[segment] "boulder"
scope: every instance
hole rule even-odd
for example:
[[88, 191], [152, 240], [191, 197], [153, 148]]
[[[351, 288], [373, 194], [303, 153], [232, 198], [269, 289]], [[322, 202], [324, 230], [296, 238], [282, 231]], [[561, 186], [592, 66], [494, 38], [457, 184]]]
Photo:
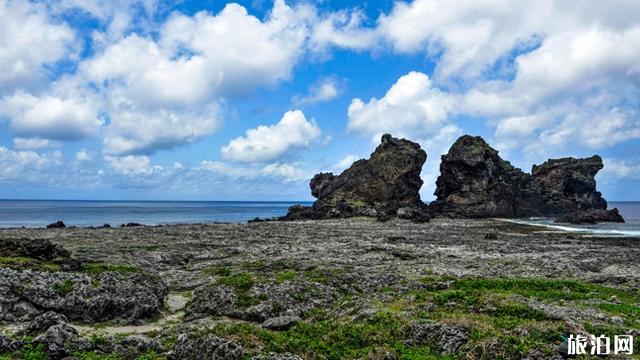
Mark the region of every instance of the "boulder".
[[89, 350], [91, 346], [89, 341], [79, 335], [77, 330], [69, 325], [64, 323], [52, 326], [45, 331], [45, 333], [37, 337], [33, 341], [34, 344], [43, 344], [46, 352], [50, 358], [56, 359], [60, 359], [66, 356], [69, 356], [76, 352]]
[[26, 257], [41, 260], [48, 261], [60, 258], [65, 258], [69, 257], [69, 252], [61, 246], [53, 243], [51, 241], [44, 239], [29, 239], [27, 238], [19, 239], [4, 238], [0, 240], [0, 256], [5, 257]]
[[66, 226], [63, 221], [58, 221], [54, 223], [52, 223], [48, 225], [47, 226], [48, 229], [61, 228], [65, 228]]
[[608, 210], [599, 209], [593, 210], [587, 210], [579, 211], [561, 216], [556, 219], [556, 222], [575, 224], [595, 224], [603, 222], [609, 222], [624, 223], [625, 221], [623, 217], [619, 213], [618, 208]]
[[435, 344], [441, 354], [454, 354], [458, 353], [459, 349], [469, 341], [469, 334], [465, 328], [441, 323], [427, 323], [423, 324], [417, 324], [408, 329], [408, 338], [405, 342], [411, 346], [427, 344]]
[[303, 320], [297, 316], [280, 316], [278, 317], [270, 318], [266, 320], [262, 323], [262, 327], [272, 330], [286, 330], [294, 326]]
[[209, 360], [213, 359], [220, 360], [240, 360], [243, 356], [243, 350], [241, 346], [230, 340], [209, 335], [200, 337], [192, 336], [185, 333], [179, 335], [172, 351], [169, 352], [167, 358], [171, 360]]
[[420, 148], [419, 144], [403, 139], [393, 138], [389, 133], [382, 136], [381, 143], [371, 155], [370, 159], [362, 159], [355, 162], [338, 176], [331, 173], [320, 173], [314, 176], [310, 183], [311, 193], [317, 199], [312, 207], [296, 206], [290, 208], [288, 214], [279, 220], [287, 220], [341, 218], [360, 216], [378, 217], [384, 219], [400, 215], [404, 218], [422, 222], [429, 220], [428, 208], [420, 199], [419, 190], [423, 183], [420, 177], [420, 173], [427, 158], [426, 152]]
[[624, 221], [616, 210], [607, 211], [607, 202], [596, 189], [595, 174], [604, 167], [601, 159], [598, 155], [583, 159], [565, 158], [548, 160], [542, 164], [533, 166], [531, 174], [525, 173], [500, 157], [497, 151], [488, 145], [482, 138], [466, 135], [459, 138], [442, 158], [440, 169], [441, 173], [437, 180], [435, 194], [437, 198], [430, 206], [433, 213], [440, 216], [474, 218], [501, 217], [511, 218], [536, 216], [555, 217], [565, 217], [565, 221], [577, 223], [590, 223], [608, 221]]

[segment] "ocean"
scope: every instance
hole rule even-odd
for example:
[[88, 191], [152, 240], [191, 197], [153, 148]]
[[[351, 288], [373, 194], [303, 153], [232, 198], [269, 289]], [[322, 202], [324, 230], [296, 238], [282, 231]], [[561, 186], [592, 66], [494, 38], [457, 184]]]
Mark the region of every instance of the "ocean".
[[[116, 226], [131, 222], [149, 225], [187, 223], [226, 222], [240, 223], [256, 218], [269, 218], [286, 214], [288, 208], [295, 204], [311, 205], [311, 202], [260, 202], [226, 201], [71, 201], [49, 200], [0, 200], [0, 228], [23, 227], [43, 227], [60, 219], [68, 226], [99, 226], [105, 224]], [[551, 219], [521, 219], [513, 221], [544, 226], [553, 229], [575, 231], [605, 235], [640, 236], [640, 202], [610, 202], [610, 208], [617, 207], [627, 223], [623, 224], [608, 223], [589, 226], [579, 226], [553, 223]]]
[[78, 201], [24, 200], [0, 200], [0, 228], [17, 227], [43, 227], [49, 224], [61, 220], [68, 226], [99, 226], [105, 224], [116, 226], [132, 222], [149, 225], [185, 223], [228, 222], [238, 223], [247, 221], [257, 217], [266, 218], [285, 215], [289, 207], [295, 204], [312, 204], [304, 202], [254, 202], [232, 201]]

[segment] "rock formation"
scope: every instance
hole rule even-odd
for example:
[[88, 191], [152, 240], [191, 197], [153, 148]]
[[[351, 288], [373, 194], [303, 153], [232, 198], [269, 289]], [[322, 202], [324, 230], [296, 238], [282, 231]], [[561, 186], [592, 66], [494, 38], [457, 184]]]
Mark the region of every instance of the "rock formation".
[[394, 138], [388, 134], [384, 134], [381, 143], [371, 155], [370, 159], [357, 161], [349, 168], [337, 176], [331, 173], [320, 173], [314, 176], [310, 183], [312, 195], [318, 199], [311, 207], [293, 206], [283, 220], [340, 218], [358, 216], [372, 216], [384, 220], [394, 216], [411, 219], [420, 222], [429, 221], [428, 208], [420, 199], [419, 190], [423, 183], [420, 177], [421, 169], [427, 158], [426, 152], [420, 148], [419, 144], [403, 139]]
[[574, 223], [610, 221], [624, 221], [616, 210], [607, 210], [607, 203], [596, 189], [595, 175], [603, 166], [602, 159], [598, 156], [582, 159], [566, 158], [549, 160], [541, 165], [534, 165], [531, 174], [525, 173], [500, 157], [497, 151], [489, 146], [482, 138], [465, 135], [457, 140], [446, 155], [442, 155], [441, 174], [436, 183], [436, 199], [430, 206], [435, 213], [447, 216], [476, 218], [491, 217], [517, 217], [540, 216], [558, 217]]

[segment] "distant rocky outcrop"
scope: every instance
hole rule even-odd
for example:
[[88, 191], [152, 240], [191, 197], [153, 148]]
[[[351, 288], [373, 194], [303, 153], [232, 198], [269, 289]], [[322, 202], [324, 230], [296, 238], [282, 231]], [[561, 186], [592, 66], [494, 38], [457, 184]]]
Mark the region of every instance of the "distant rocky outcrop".
[[435, 194], [437, 198], [430, 206], [433, 212], [440, 215], [455, 217], [482, 218], [489, 217], [518, 217], [541, 216], [556, 217], [572, 223], [589, 223], [605, 221], [624, 221], [616, 209], [607, 211], [607, 202], [596, 189], [595, 174], [604, 167], [600, 156], [581, 159], [567, 158], [549, 160], [542, 164], [533, 166], [531, 174], [527, 174], [501, 158], [496, 150], [490, 147], [482, 138], [465, 135], [458, 139], [443, 158], [440, 167], [441, 174], [437, 180]]
[[428, 207], [420, 200], [419, 190], [423, 183], [420, 177], [420, 173], [427, 158], [426, 152], [420, 148], [419, 144], [403, 139], [393, 138], [389, 133], [382, 136], [381, 143], [371, 155], [370, 159], [358, 160], [349, 168], [337, 176], [331, 173], [320, 173], [314, 176], [310, 183], [311, 193], [317, 199], [312, 207], [295, 206], [290, 208], [288, 214], [279, 220], [343, 218], [357, 216], [370, 216], [385, 220], [395, 216], [420, 222], [429, 221]]

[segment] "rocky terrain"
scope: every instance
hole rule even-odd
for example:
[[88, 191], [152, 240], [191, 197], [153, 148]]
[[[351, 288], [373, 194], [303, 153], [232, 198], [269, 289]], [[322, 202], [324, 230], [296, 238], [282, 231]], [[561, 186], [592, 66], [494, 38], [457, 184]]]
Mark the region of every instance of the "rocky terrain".
[[437, 180], [436, 199], [430, 206], [435, 214], [453, 217], [482, 218], [499, 217], [513, 218], [534, 216], [557, 217], [563, 221], [574, 223], [625, 222], [616, 209], [607, 211], [607, 202], [597, 190], [595, 176], [603, 167], [602, 159], [598, 156], [581, 159], [568, 158], [551, 159], [540, 165], [534, 165], [530, 174], [525, 173], [500, 157], [497, 151], [489, 146], [482, 138], [465, 135], [457, 140], [446, 155], [442, 155], [442, 161], [440, 166], [441, 174]]
[[358, 160], [338, 176], [331, 173], [320, 173], [314, 176], [310, 183], [311, 193], [317, 199], [312, 207], [296, 206], [291, 208], [288, 214], [280, 219], [287, 220], [340, 218], [359, 216], [375, 217], [384, 221], [394, 216], [419, 222], [425, 222], [429, 220], [428, 208], [420, 199], [419, 191], [423, 183], [420, 173], [427, 158], [426, 152], [416, 143], [403, 139], [393, 138], [389, 133], [382, 136], [381, 143], [371, 155], [369, 159]]
[[13, 229], [0, 231], [0, 359], [433, 359], [557, 359], [562, 337], [571, 334], [637, 334], [640, 327], [640, 238], [597, 238], [496, 221], [437, 218], [426, 224], [397, 219], [385, 222], [356, 218], [330, 220], [106, 228]]

